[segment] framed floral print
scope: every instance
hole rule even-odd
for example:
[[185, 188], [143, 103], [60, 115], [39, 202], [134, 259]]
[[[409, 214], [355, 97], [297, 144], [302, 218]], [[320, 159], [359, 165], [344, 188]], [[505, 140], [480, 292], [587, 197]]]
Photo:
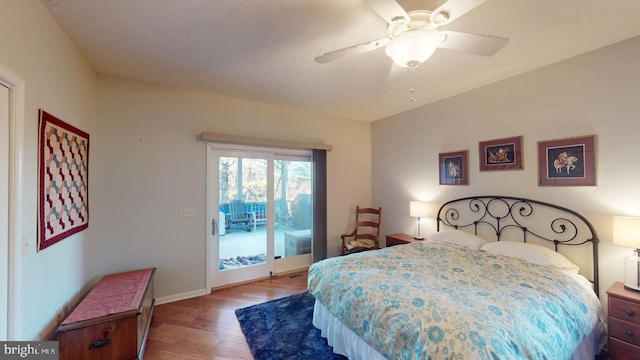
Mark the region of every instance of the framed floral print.
[[454, 152], [442, 153], [439, 154], [439, 169], [440, 185], [469, 185], [468, 162], [468, 150]]

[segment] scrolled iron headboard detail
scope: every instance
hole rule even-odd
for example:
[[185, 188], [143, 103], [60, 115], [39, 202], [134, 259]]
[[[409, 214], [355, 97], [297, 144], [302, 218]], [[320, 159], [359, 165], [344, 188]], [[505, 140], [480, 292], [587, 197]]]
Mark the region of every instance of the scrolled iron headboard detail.
[[[558, 251], [558, 246], [578, 246], [591, 244], [592, 248], [592, 280], [594, 287], [594, 291], [599, 295], [598, 244], [598, 238], [595, 230], [591, 223], [582, 215], [574, 211], [564, 207], [540, 201], [508, 196], [474, 196], [451, 200], [443, 204], [438, 211], [437, 220], [437, 230], [440, 231], [441, 225], [456, 229], [472, 229], [475, 234], [479, 236], [479, 230], [488, 229], [490, 233], [495, 233], [496, 240], [500, 241], [508, 231], [520, 234], [523, 242], [534, 239], [553, 243], [553, 247]], [[539, 219], [533, 220], [535, 215], [541, 215]]]

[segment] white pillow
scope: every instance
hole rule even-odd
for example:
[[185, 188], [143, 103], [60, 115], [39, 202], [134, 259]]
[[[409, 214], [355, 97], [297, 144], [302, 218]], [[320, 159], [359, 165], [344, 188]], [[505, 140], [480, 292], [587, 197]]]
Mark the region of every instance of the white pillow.
[[487, 241], [471, 233], [465, 231], [457, 230], [442, 230], [444, 231], [437, 232], [427, 236], [427, 240], [429, 241], [448, 244], [460, 247], [467, 248], [474, 250], [479, 250], [482, 245], [487, 244]]
[[549, 248], [540, 245], [527, 243], [522, 243], [510, 241], [501, 241], [484, 244], [480, 249], [495, 255], [502, 255], [522, 259], [535, 264], [550, 266], [571, 273], [579, 273], [579, 267], [573, 263], [563, 255]]

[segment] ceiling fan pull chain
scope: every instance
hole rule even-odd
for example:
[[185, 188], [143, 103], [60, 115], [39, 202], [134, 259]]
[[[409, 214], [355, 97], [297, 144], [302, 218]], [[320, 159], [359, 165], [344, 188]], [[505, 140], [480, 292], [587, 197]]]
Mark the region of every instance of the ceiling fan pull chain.
[[410, 70], [413, 72], [412, 73], [412, 80], [410, 91], [410, 100], [411, 102], [415, 102], [416, 100], [414, 94], [415, 96], [415, 68]]

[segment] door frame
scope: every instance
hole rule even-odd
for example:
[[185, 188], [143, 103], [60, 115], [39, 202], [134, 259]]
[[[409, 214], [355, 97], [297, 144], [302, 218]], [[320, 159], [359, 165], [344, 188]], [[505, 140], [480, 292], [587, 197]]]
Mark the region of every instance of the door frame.
[[22, 213], [22, 175], [24, 130], [25, 94], [25, 81], [20, 77], [0, 64], [0, 82], [9, 89], [9, 175], [8, 184], [9, 188], [8, 201], [8, 260], [7, 309], [0, 309], [1, 312], [6, 313], [5, 319], [7, 323], [0, 326], [6, 326], [7, 340], [18, 340], [21, 329], [20, 313], [21, 253], [33, 248], [26, 237], [23, 241], [21, 217]]

